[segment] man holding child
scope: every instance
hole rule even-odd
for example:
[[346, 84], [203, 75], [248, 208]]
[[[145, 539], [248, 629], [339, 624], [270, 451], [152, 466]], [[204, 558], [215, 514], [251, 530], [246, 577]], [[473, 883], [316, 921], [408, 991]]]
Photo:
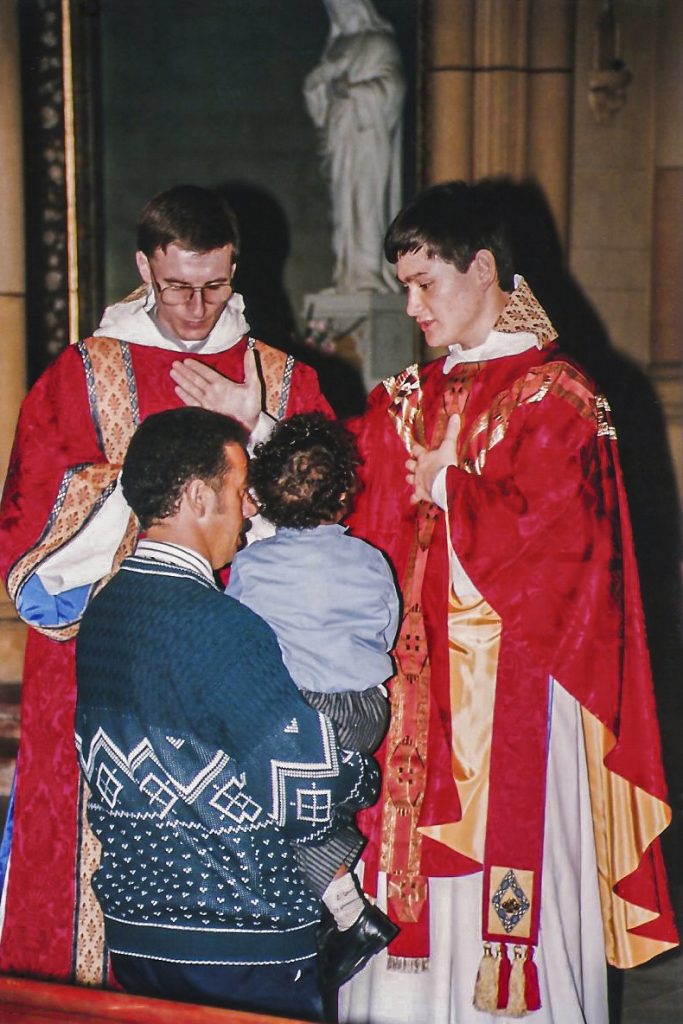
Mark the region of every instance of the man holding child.
[[298, 866], [295, 849], [324, 842], [351, 813], [375, 799], [379, 774], [372, 758], [339, 748], [331, 723], [303, 700], [285, 668], [275, 635], [263, 620], [217, 587], [213, 574], [233, 558], [241, 538], [244, 516], [255, 511], [247, 489], [246, 433], [235, 421], [202, 409], [178, 409], [149, 416], [134, 435], [123, 463], [123, 492], [146, 534], [85, 612], [77, 642], [76, 734], [80, 765], [90, 788], [87, 817], [102, 846], [102, 861], [91, 882], [104, 912], [106, 937], [116, 978], [127, 990], [141, 994], [319, 1020], [323, 1016], [315, 962], [319, 904]]

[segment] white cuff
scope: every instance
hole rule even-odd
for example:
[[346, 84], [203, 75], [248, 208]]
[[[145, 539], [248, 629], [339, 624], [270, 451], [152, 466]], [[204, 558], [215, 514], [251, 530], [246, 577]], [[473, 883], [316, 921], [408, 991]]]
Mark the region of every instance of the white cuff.
[[131, 510], [124, 498], [119, 478], [114, 490], [99, 510], [76, 536], [65, 544], [43, 562], [38, 571], [38, 577], [48, 593], [55, 595], [82, 585], [94, 583], [106, 575], [111, 569], [114, 557], [127, 528]]
[[[461, 598], [479, 594], [477, 590], [464, 569], [452, 545], [447, 517], [447, 531], [451, 584], [457, 596]], [[449, 467], [445, 466], [439, 471], [433, 483], [431, 493], [433, 502], [444, 511], [448, 513], [448, 506], [446, 488], [446, 475]]]
[[258, 418], [255, 426], [249, 436], [247, 447], [250, 455], [252, 454], [256, 444], [268, 440], [272, 432], [277, 421], [265, 411], [261, 411]]
[[432, 501], [440, 508], [445, 511], [447, 510], [446, 477], [448, 466], [444, 466], [437, 474], [433, 482], [431, 492]]

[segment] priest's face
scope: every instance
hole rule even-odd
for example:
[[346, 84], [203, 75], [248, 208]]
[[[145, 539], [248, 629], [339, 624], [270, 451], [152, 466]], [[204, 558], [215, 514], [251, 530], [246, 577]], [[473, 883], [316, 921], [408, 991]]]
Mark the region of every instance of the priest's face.
[[461, 272], [452, 264], [427, 255], [423, 249], [399, 255], [396, 267], [397, 276], [407, 293], [406, 313], [415, 319], [423, 334], [427, 345], [434, 348], [445, 347], [458, 343], [465, 348], [473, 348], [483, 343], [491, 327], [490, 311], [487, 306], [487, 289], [482, 286], [481, 269], [476, 256], [466, 273]]
[[193, 342], [206, 339], [220, 317], [232, 292], [231, 283], [235, 268], [234, 250], [232, 245], [203, 253], [188, 251], [171, 242], [165, 250], [157, 248], [149, 260], [141, 251], [136, 254], [137, 266], [144, 282], [152, 286], [156, 297], [156, 317], [159, 328], [164, 335], [174, 340]]

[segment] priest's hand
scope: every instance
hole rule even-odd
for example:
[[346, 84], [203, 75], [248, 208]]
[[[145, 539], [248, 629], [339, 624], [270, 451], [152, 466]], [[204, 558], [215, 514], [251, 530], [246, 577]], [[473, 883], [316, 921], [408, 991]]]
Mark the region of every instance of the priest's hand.
[[409, 485], [413, 490], [411, 497], [411, 502], [432, 501], [432, 488], [439, 471], [446, 466], [456, 464], [456, 446], [460, 428], [460, 418], [459, 414], [453, 414], [449, 419], [443, 441], [436, 449], [430, 450], [415, 443], [412, 450], [412, 457], [406, 461], [406, 478]]
[[176, 385], [175, 392], [186, 405], [196, 406], [230, 416], [238, 420], [251, 432], [255, 426], [262, 408], [262, 388], [254, 350], [245, 351], [244, 362], [245, 381], [241, 384], [234, 382], [206, 364], [191, 358], [173, 362], [170, 374]]

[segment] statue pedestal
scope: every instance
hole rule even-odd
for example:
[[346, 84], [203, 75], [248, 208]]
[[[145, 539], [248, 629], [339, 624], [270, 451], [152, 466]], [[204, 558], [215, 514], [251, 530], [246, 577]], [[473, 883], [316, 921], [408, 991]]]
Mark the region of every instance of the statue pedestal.
[[347, 361], [358, 369], [368, 392], [384, 378], [397, 373], [416, 359], [417, 345], [414, 324], [405, 314], [405, 296], [401, 294], [367, 292], [347, 293], [323, 292], [305, 295], [306, 340], [308, 344], [324, 352], [333, 353]]

